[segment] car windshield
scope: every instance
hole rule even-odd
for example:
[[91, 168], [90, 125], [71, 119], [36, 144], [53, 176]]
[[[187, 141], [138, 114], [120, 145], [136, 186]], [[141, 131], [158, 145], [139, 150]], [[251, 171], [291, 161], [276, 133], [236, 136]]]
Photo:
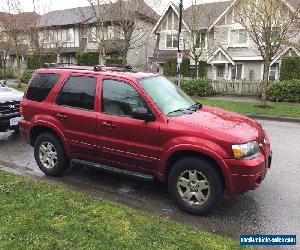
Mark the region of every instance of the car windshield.
[[144, 89], [153, 101], [163, 113], [169, 116], [177, 116], [185, 114], [191, 113], [197, 110], [199, 106], [187, 95], [177, 86], [164, 77], [162, 76], [157, 76], [155, 77], [145, 78], [140, 80], [139, 82]]

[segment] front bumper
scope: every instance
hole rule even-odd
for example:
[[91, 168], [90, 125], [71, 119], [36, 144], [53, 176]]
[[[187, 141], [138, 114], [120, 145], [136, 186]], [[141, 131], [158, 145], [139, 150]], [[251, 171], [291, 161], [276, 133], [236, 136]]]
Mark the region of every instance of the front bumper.
[[5, 132], [9, 130], [14, 130], [18, 128], [18, 125], [11, 126], [10, 123], [10, 119], [20, 117], [20, 114], [18, 113], [11, 113], [13, 114], [5, 115], [1, 115], [0, 118], [0, 132]]
[[265, 155], [261, 153], [255, 158], [251, 160], [242, 160], [230, 159], [224, 160], [226, 163], [230, 172], [230, 187], [228, 187], [228, 194], [238, 194], [248, 192], [246, 191], [257, 189], [265, 178], [269, 168], [271, 167], [272, 159], [272, 151], [269, 150], [267, 154]]

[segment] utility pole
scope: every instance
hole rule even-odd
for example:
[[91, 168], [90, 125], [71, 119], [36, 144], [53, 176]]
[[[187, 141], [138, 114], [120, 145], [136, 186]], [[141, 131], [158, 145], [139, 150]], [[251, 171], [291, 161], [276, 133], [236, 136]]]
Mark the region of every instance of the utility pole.
[[178, 45], [177, 62], [177, 68], [176, 72], [177, 74], [177, 78], [176, 82], [179, 87], [180, 85], [180, 68], [181, 60], [179, 60], [179, 56], [181, 52], [180, 45], [180, 41], [182, 25], [182, 18], [183, 4], [183, 0], [180, 0], [179, 9], [180, 9], [179, 14], [179, 21], [178, 38]]

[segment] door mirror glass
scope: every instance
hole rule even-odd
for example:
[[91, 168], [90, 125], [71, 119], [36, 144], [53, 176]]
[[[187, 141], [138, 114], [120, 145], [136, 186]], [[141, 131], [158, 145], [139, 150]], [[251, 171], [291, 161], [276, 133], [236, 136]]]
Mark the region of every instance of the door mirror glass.
[[138, 107], [133, 110], [132, 117], [135, 119], [147, 121], [147, 122], [151, 122], [155, 120], [155, 116], [151, 113], [149, 113], [147, 109], [143, 107]]
[[7, 84], [6, 80], [0, 80], [0, 86], [4, 86], [3, 87], [7, 85]]

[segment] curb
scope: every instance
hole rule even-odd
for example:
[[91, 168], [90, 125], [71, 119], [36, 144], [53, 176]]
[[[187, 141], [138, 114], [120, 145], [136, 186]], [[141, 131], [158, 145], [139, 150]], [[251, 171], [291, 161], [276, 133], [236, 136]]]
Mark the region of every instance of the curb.
[[245, 114], [247, 116], [254, 119], [264, 120], [271, 121], [285, 122], [298, 123], [300, 124], [300, 119], [298, 118], [282, 117], [266, 116], [261, 115], [257, 115]]

